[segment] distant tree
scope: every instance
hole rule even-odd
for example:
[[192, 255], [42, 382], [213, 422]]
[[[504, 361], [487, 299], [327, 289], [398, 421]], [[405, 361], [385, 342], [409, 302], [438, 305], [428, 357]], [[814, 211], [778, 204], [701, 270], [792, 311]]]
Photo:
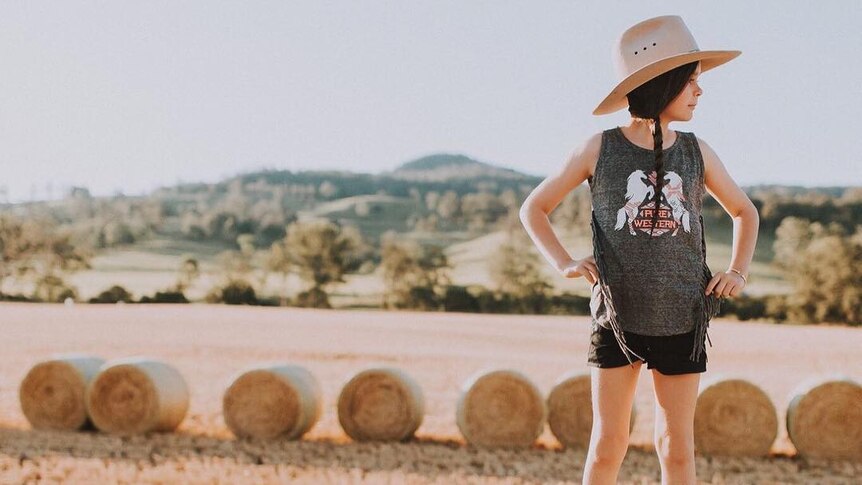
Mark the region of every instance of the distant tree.
[[588, 187], [582, 185], [577, 187], [569, 193], [551, 215], [551, 219], [552, 223], [558, 223], [568, 229], [581, 233], [589, 233], [590, 227], [592, 206], [591, 197], [591, 193]]
[[89, 303], [116, 303], [121, 301], [128, 303], [133, 301], [133, 295], [127, 291], [123, 286], [115, 285], [102, 292], [97, 296], [89, 299]]
[[101, 230], [100, 247], [104, 248], [127, 244], [132, 244], [137, 240], [130, 226], [124, 222], [120, 221], [108, 221]]
[[68, 197], [78, 199], [91, 199], [92, 197], [90, 191], [85, 187], [72, 186], [68, 191]]
[[434, 232], [438, 231], [439, 227], [439, 217], [436, 213], [432, 213], [425, 217], [419, 216], [417, 215], [415, 219], [410, 227], [417, 231], [428, 232]]
[[178, 273], [177, 281], [175, 285], [175, 290], [178, 292], [184, 292], [200, 277], [200, 270], [198, 260], [193, 257], [186, 257], [181, 264]]
[[328, 200], [335, 199], [339, 191], [337, 186], [328, 180], [324, 180], [318, 188], [318, 192], [320, 196]]
[[60, 275], [54, 273], [50, 273], [38, 276], [35, 282], [33, 294], [33, 298], [38, 301], [49, 302], [54, 303], [63, 301], [67, 298], [75, 299], [77, 295], [76, 289], [68, 285]]
[[254, 305], [259, 303], [253, 286], [246, 281], [238, 279], [230, 281], [223, 285], [212, 289], [205, 297], [205, 301], [209, 303], [223, 303], [231, 305]]
[[218, 259], [223, 275], [227, 281], [247, 280], [255, 268], [253, 259], [255, 254], [255, 249], [253, 243], [254, 236], [250, 234], [242, 234], [237, 237], [237, 244], [240, 249], [236, 250], [225, 251], [219, 254]]
[[440, 199], [440, 193], [432, 190], [425, 193], [425, 208], [429, 211], [437, 211], [437, 205]]
[[442, 248], [435, 245], [424, 247], [413, 241], [400, 241], [397, 234], [391, 231], [384, 234], [381, 240], [381, 263], [384, 285], [383, 308], [413, 308], [427, 310], [436, 310], [441, 307], [446, 286], [450, 283], [449, 272], [451, 267]]
[[514, 189], [505, 189], [499, 196], [499, 200], [501, 204], [506, 210], [507, 212], [513, 210], [513, 209], [518, 210], [522, 202], [519, 198], [517, 194]]
[[327, 295], [327, 289], [334, 284], [346, 282], [343, 275], [358, 268], [360, 261], [357, 254], [363, 244], [361, 236], [354, 227], [340, 225], [324, 219], [291, 223], [287, 228], [287, 234], [283, 240], [274, 244], [270, 252], [269, 267], [274, 271], [284, 274], [294, 273], [307, 283], [309, 289], [305, 292], [313, 296], [306, 299], [318, 307], [331, 308]]
[[21, 271], [22, 266], [26, 266], [26, 261], [43, 248], [46, 242], [33, 239], [33, 229], [12, 216], [0, 214], [0, 289], [5, 278], [15, 275]]
[[776, 229], [776, 239], [773, 245], [774, 255], [774, 264], [784, 272], [785, 276], [794, 286], [793, 292], [786, 300], [787, 319], [805, 322], [843, 322], [862, 325], [862, 226], [857, 226], [855, 234], [848, 234], [840, 224], [834, 223], [827, 225], [795, 217], [786, 217]]
[[507, 211], [506, 207], [497, 196], [489, 192], [482, 192], [478, 193], [465, 194], [462, 199], [461, 208], [471, 230], [480, 231], [484, 230], [506, 215]]
[[[272, 244], [265, 264], [268, 271], [279, 273], [282, 277], [282, 283], [286, 282], [287, 277], [295, 271], [283, 240]], [[286, 296], [282, 295], [281, 299], [283, 305], [287, 300]]]
[[422, 196], [421, 192], [418, 188], [414, 187], [410, 187], [408, 191], [409, 197], [413, 200], [417, 202], [422, 202]]
[[436, 210], [442, 219], [454, 222], [461, 216], [461, 202], [457, 193], [452, 190], [448, 190], [437, 200]]
[[506, 239], [488, 258], [489, 272], [491, 278], [499, 292], [510, 295], [521, 302], [521, 310], [525, 312], [540, 313], [550, 291], [553, 287], [541, 271], [541, 260], [534, 252], [529, 237], [522, 228], [512, 227], [505, 231]]
[[205, 240], [208, 236], [206, 226], [201, 221], [202, 215], [196, 210], [185, 212], [181, 217], [181, 231], [184, 236], [189, 239], [198, 241]]

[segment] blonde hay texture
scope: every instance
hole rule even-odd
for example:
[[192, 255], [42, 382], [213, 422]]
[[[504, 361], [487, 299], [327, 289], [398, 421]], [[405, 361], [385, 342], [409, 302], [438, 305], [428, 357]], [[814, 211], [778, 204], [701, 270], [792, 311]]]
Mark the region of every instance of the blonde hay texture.
[[222, 405], [224, 419], [227, 426], [237, 437], [267, 439], [282, 438], [290, 440], [299, 438], [314, 426], [322, 414], [322, 392], [319, 383], [311, 373], [301, 366], [284, 363], [259, 364], [241, 373], [224, 393]]
[[356, 441], [405, 441], [411, 439], [423, 420], [425, 407], [424, 394], [416, 381], [400, 369], [388, 367], [370, 367], [359, 372], [344, 385], [337, 400], [338, 419], [345, 433]]
[[818, 458], [862, 461], [862, 385], [846, 376], [838, 375], [812, 378], [802, 382], [791, 392], [786, 415], [786, 424], [789, 437], [800, 455]]
[[531, 446], [542, 432], [547, 418], [547, 411], [543, 397], [536, 385], [521, 372], [508, 369], [486, 371], [482, 369], [466, 380], [462, 387], [456, 406], [456, 422], [460, 431], [468, 443], [476, 446], [494, 448], [523, 448]]
[[33, 366], [22, 381], [19, 390], [19, 400], [22, 411], [26, 418], [34, 429], [49, 430], [62, 430], [73, 431], [91, 427], [85, 403], [85, 394], [87, 386], [104, 363], [103, 359], [94, 356], [81, 354], [58, 354]]
[[719, 375], [702, 383], [695, 408], [694, 429], [695, 448], [701, 453], [709, 455], [742, 456], [762, 457], [767, 456], [778, 434], [778, 419], [776, 409], [768, 395], [758, 386], [746, 380]]
[[[588, 448], [593, 422], [593, 416], [591, 382], [590, 374], [579, 371], [572, 371], [561, 376], [554, 385], [546, 400], [548, 412], [548, 423], [552, 433], [564, 447]], [[629, 430], [633, 429], [637, 414], [636, 406], [633, 402], [630, 415]]]
[[87, 389], [85, 401], [93, 423], [99, 430], [114, 434], [126, 435], [139, 434], [154, 431], [172, 431], [183, 421], [189, 406], [189, 394], [187, 384], [179, 372], [169, 364], [145, 357], [131, 357], [110, 361], [104, 364]]

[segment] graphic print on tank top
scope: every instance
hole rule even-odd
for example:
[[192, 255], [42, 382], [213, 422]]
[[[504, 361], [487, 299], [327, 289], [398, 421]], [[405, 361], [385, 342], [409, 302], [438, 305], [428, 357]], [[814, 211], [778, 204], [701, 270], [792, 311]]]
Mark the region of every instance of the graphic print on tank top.
[[682, 203], [687, 201], [684, 195], [682, 178], [676, 173], [672, 171], [666, 171], [655, 227], [653, 229], [653, 220], [655, 213], [656, 172], [652, 170], [647, 176], [643, 170], [635, 170], [627, 177], [627, 188], [624, 205], [617, 213], [617, 219], [614, 229], [619, 231], [627, 226], [629, 233], [633, 236], [638, 236], [639, 232], [656, 237], [672, 231], [672, 236], [676, 236], [681, 226], [685, 232], [691, 232], [690, 219], [690, 210]]

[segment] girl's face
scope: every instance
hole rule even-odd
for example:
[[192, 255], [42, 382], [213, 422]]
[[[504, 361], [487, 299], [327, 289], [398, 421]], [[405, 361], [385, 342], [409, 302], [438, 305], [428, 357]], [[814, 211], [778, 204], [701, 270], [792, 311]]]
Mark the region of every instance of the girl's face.
[[699, 62], [698, 66], [679, 95], [666, 107], [661, 116], [661, 117], [671, 121], [689, 121], [693, 117], [694, 107], [698, 101], [698, 97], [702, 94], [702, 90], [698, 84], [697, 80], [701, 70]]

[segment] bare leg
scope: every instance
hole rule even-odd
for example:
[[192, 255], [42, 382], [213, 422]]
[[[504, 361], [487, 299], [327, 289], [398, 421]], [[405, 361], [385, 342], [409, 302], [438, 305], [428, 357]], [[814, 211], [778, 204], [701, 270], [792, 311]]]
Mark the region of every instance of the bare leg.
[[613, 484], [617, 483], [617, 476], [628, 448], [630, 432], [629, 424], [631, 415], [631, 410], [642, 362], [638, 360], [633, 367], [629, 365], [613, 368], [605, 368], [591, 367], [591, 385], [593, 420], [589, 447], [584, 469], [583, 484], [596, 485]]
[[655, 447], [660, 461], [662, 476], [662, 484], [696, 484], [693, 428], [695, 407], [700, 379], [700, 373], [693, 373], [677, 375], [665, 375], [652, 369], [656, 397], [655, 420]]

